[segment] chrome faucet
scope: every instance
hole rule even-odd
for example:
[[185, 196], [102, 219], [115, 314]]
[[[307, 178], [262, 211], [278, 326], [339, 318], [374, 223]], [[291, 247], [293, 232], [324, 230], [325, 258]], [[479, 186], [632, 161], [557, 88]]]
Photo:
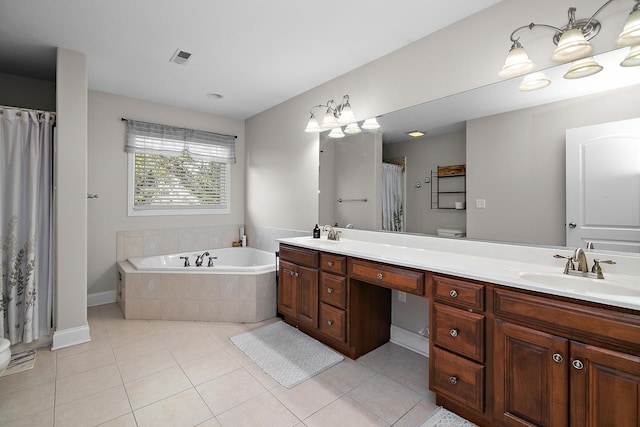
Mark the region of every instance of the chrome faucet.
[[583, 273], [587, 273], [589, 272], [589, 268], [588, 268], [586, 256], [584, 250], [581, 248], [577, 248], [574, 253], [573, 260], [574, 261], [578, 263], [578, 271], [582, 272]]
[[208, 259], [208, 267], [213, 267], [214, 265], [213, 260], [218, 258], [214, 256], [209, 256]]
[[203, 261], [205, 256], [209, 256], [210, 255], [209, 252], [205, 252], [201, 255], [197, 256], [196, 257], [195, 265], [198, 267], [202, 266]]
[[323, 231], [328, 231], [327, 238], [328, 240], [339, 241], [339, 236], [341, 232], [339, 231], [335, 231], [333, 227], [330, 225], [326, 225], [323, 227]]
[[184, 267], [190, 267], [189, 257], [187, 256], [181, 256], [180, 259], [184, 259]]

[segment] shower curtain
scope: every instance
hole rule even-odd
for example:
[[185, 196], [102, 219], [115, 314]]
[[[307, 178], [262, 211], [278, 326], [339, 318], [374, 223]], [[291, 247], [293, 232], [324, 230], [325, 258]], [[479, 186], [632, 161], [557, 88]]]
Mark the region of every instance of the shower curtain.
[[0, 289], [0, 332], [14, 344], [31, 342], [50, 334], [52, 318], [52, 201], [53, 139], [54, 114], [19, 110], [11, 108], [0, 108], [0, 276], [2, 281]]
[[395, 164], [383, 163], [382, 186], [383, 184], [383, 209], [382, 222], [383, 230], [394, 231], [404, 231], [404, 211], [403, 188], [403, 167]]

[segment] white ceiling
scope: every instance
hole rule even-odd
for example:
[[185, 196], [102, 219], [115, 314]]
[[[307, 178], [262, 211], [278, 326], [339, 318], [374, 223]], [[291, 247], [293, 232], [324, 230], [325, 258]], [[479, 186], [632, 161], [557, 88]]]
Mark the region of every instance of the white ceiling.
[[[494, 4], [502, 0], [399, 0], [394, 2], [379, 0], [326, 0], [314, 3], [301, 0], [106, 0], [0, 0], [0, 72], [54, 81], [55, 72], [55, 47], [61, 47], [84, 53], [88, 56], [90, 89], [241, 119], [245, 119], [413, 42], [427, 35]], [[178, 48], [193, 54], [186, 67], [168, 61]], [[208, 93], [221, 93], [224, 98], [217, 100], [207, 97]]]

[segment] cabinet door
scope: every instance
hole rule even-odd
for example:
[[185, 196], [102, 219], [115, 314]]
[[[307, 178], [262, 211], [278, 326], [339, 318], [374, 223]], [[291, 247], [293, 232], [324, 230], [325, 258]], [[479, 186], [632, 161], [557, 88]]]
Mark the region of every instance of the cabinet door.
[[279, 264], [279, 277], [278, 300], [278, 308], [279, 312], [291, 318], [297, 318], [297, 309], [296, 302], [297, 298], [296, 275], [296, 265], [286, 261], [281, 260]]
[[318, 270], [305, 267], [297, 266], [297, 299], [296, 303], [298, 324], [303, 327], [318, 329]]
[[494, 418], [502, 424], [508, 426], [568, 426], [568, 340], [556, 336], [495, 319], [494, 324]]
[[604, 349], [579, 343], [571, 342], [571, 366], [570, 370], [571, 400], [571, 426], [582, 427], [636, 427], [640, 425], [640, 357]]

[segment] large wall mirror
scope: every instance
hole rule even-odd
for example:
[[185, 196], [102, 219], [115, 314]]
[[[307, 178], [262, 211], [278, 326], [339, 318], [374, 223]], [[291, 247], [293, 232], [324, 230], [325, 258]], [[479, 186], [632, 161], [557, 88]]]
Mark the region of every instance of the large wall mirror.
[[[566, 130], [601, 124], [640, 118], [640, 67], [619, 67], [628, 49], [620, 49], [599, 55], [596, 59], [605, 67], [601, 73], [582, 79], [569, 80], [562, 77], [568, 68], [567, 64], [544, 70], [553, 83], [542, 91], [522, 92], [518, 88], [522, 78], [511, 79], [384, 115], [378, 118], [382, 128], [373, 133], [363, 133], [337, 140], [328, 139], [327, 133], [320, 134], [320, 223], [360, 229], [394, 231], [434, 235], [441, 229], [462, 230], [468, 238], [507, 242], [559, 246], [568, 246], [567, 203], [575, 203], [566, 193]], [[402, 189], [404, 197], [400, 208], [382, 220], [383, 201], [390, 189], [382, 183], [388, 175], [387, 169], [402, 169]], [[617, 194], [637, 198], [640, 187], [640, 157], [624, 165], [626, 175]], [[634, 233], [640, 232], [640, 207], [632, 202], [622, 228]], [[437, 178], [438, 166], [466, 165], [462, 180]], [[638, 244], [626, 244], [605, 248], [640, 253]], [[406, 135], [415, 129], [426, 134], [416, 138]], [[434, 187], [441, 192], [439, 205], [434, 202]]]

